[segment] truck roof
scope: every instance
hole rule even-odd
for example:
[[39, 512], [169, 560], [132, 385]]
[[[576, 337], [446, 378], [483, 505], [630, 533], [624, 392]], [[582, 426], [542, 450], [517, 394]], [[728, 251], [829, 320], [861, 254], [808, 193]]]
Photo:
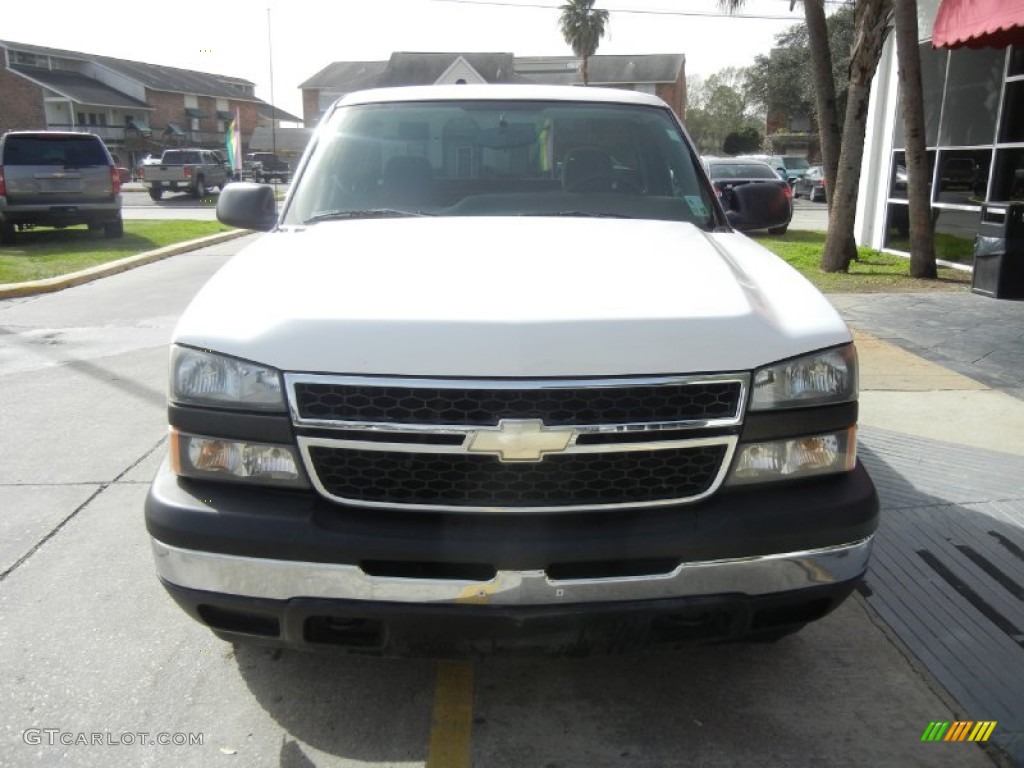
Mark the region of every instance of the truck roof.
[[380, 88], [350, 93], [339, 100], [338, 104], [346, 106], [360, 104], [407, 101], [498, 100], [514, 100], [617, 103], [646, 105], [663, 107], [667, 106], [663, 100], [655, 96], [638, 92], [611, 88], [568, 86], [490, 84], [480, 85], [468, 85], [435, 85]]

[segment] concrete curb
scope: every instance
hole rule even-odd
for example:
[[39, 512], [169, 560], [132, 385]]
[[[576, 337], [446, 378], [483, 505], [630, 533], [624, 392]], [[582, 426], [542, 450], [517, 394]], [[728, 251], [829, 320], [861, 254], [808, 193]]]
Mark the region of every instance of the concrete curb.
[[0, 299], [16, 298], [58, 291], [158, 261], [176, 255], [241, 237], [253, 233], [247, 230], [233, 230], [171, 245], [145, 252], [64, 275], [38, 280], [7, 284], [0, 284]]

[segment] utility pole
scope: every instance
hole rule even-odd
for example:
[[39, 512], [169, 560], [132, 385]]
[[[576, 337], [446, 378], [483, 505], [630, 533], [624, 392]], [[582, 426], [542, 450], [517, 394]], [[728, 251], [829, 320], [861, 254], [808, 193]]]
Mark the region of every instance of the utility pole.
[[[268, 53], [270, 84], [271, 110], [272, 150], [275, 159], [277, 158], [276, 143], [276, 104], [274, 92], [273, 58], [272, 49], [272, 35], [271, 10], [268, 6], [267, 11], [268, 37]], [[274, 178], [275, 188], [279, 181], [279, 177], [275, 176]]]

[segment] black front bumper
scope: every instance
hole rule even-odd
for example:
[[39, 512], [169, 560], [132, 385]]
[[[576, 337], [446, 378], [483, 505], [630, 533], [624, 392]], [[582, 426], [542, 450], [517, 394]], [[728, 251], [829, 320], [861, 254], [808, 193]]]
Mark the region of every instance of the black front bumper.
[[189, 615], [211, 628], [218, 637], [228, 641], [379, 656], [451, 658], [504, 655], [563, 656], [574, 657], [740, 640], [774, 640], [826, 615], [846, 599], [856, 585], [854, 581], [765, 596], [721, 595], [643, 601], [543, 606], [435, 605], [303, 598], [271, 600], [201, 592], [162, 582], [171, 595]]
[[879, 503], [873, 484], [861, 464], [849, 473], [811, 481], [721, 491], [698, 503], [647, 509], [548, 514], [396, 512], [340, 505], [325, 500], [314, 493], [205, 482], [175, 477], [165, 463], [153, 482], [144, 508], [147, 528], [152, 538], [176, 548], [256, 558], [359, 566], [367, 562], [477, 564], [496, 570], [546, 570], [556, 565], [579, 569], [586, 563], [659, 560], [706, 561], [794, 552], [845, 544], [870, 537], [877, 527]]
[[[146, 519], [165, 587], [187, 612], [226, 639], [255, 639], [296, 647], [332, 647], [359, 653], [436, 656], [535, 651], [573, 655], [648, 646], [774, 636], [824, 616], [847, 597], [862, 575], [878, 516], [878, 498], [864, 467], [842, 476], [756, 489], [722, 491], [703, 502], [666, 508], [554, 514], [449, 514], [360, 509], [330, 503], [309, 492], [256, 489], [177, 478], [163, 466], [146, 501]], [[766, 585], [760, 582], [761, 567], [777, 568], [780, 581]], [[343, 579], [354, 579], [354, 593], [337, 590]], [[515, 586], [515, 573], [529, 584]]]

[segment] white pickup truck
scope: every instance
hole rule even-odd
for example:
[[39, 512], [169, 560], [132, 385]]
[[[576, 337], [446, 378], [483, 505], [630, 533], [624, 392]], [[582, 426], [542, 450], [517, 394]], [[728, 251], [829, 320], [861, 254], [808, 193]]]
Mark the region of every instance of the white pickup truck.
[[215, 151], [199, 149], [170, 149], [164, 151], [159, 162], [142, 165], [143, 183], [154, 202], [160, 200], [165, 192], [185, 192], [196, 198], [204, 198], [211, 189], [218, 187], [222, 189], [231, 179], [231, 171], [222, 157]]
[[[677, 117], [656, 97], [620, 90], [518, 86], [459, 86], [377, 90], [347, 95], [324, 116], [279, 213], [270, 186], [233, 183], [220, 197], [217, 214], [225, 223], [268, 232], [225, 266], [197, 295], [174, 331], [170, 367], [170, 454], [151, 486], [144, 513], [161, 582], [185, 610], [223, 638], [381, 654], [465, 654], [531, 650], [568, 654], [744, 638], [775, 640], [828, 613], [848, 596], [866, 569], [878, 515], [878, 496], [856, 453], [857, 363], [850, 331], [826, 299], [788, 265], [732, 228]], [[756, 203], [740, 190], [735, 205]]]

